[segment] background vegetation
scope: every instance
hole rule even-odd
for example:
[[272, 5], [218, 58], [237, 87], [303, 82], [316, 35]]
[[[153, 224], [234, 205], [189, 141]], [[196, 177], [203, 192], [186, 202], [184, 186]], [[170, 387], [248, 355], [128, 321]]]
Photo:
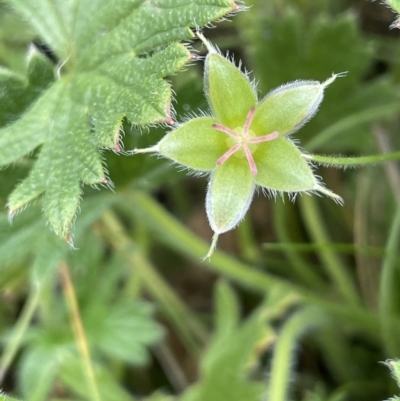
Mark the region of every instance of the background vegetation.
[[[236, 230], [220, 237], [219, 249], [209, 261], [201, 263], [211, 237], [204, 210], [205, 178], [189, 177], [166, 161], [145, 155], [131, 156], [106, 151], [102, 152], [115, 191], [85, 186], [81, 208], [73, 230], [75, 250], [51, 232], [42, 216], [40, 200], [16, 217], [10, 225], [6, 211], [0, 213], [0, 385], [5, 393], [27, 400], [179, 401], [334, 400], [384, 400], [399, 392], [388, 368], [399, 381], [400, 369], [394, 361], [380, 362], [400, 357], [400, 257], [400, 171], [396, 162], [361, 169], [337, 170], [322, 167], [317, 170], [329, 187], [345, 199], [343, 208], [326, 198], [304, 196], [291, 203], [286, 199], [268, 199], [259, 193], [246, 219]], [[296, 134], [305, 150], [322, 154], [365, 155], [392, 152], [400, 148], [400, 39], [398, 30], [388, 29], [397, 16], [381, 3], [362, 0], [247, 0], [248, 9], [204, 32], [207, 37], [251, 71], [263, 94], [277, 86], [296, 79], [324, 80], [334, 72], [348, 71], [348, 75], [332, 84], [316, 117]], [[37, 35], [6, 6], [0, 3], [0, 65], [26, 76], [26, 53], [32, 41], [53, 65], [55, 56]], [[197, 62], [169, 78], [174, 88], [177, 120], [206, 107], [202, 85], [202, 62]], [[35, 153], [0, 171], [0, 203], [5, 209], [8, 195], [30, 170]], [[140, 130], [125, 120], [123, 144], [126, 150], [153, 144], [166, 132], [165, 126]], [[16, 97], [24, 103], [15, 108], [0, 82], [0, 126], [26, 108], [40, 91], [31, 80], [32, 91]], [[195, 40], [193, 47], [204, 56], [205, 48]]]

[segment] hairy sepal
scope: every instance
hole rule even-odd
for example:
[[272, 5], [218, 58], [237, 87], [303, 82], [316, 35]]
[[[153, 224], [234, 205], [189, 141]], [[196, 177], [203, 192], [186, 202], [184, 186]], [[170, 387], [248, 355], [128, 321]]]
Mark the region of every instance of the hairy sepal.
[[204, 79], [205, 93], [214, 115], [221, 124], [233, 129], [243, 124], [250, 109], [257, 104], [257, 95], [247, 76], [235, 66], [232, 62], [215, 52], [210, 52], [206, 58]]
[[217, 120], [212, 117], [198, 117], [187, 122], [182, 125], [165, 136], [158, 144], [158, 150], [160, 154], [184, 166], [195, 170], [206, 171], [210, 171], [215, 168], [217, 160], [227, 149], [225, 134], [214, 129], [212, 126]]
[[304, 159], [301, 153], [295, 145], [286, 138], [282, 137], [269, 142], [261, 143], [254, 154], [254, 158], [258, 168], [258, 173], [255, 178], [257, 184], [269, 190], [287, 192], [295, 192], [315, 190], [317, 182], [309, 165]]
[[250, 205], [254, 192], [254, 180], [245, 158], [240, 158], [232, 157], [223, 164], [217, 167], [213, 173], [208, 188], [206, 200], [206, 210], [208, 219], [211, 227], [215, 233], [220, 234], [232, 229], [242, 220]]
[[324, 87], [319, 81], [296, 81], [282, 86], [269, 93], [257, 106], [251, 128], [257, 135], [264, 135], [277, 130], [281, 136], [290, 134], [296, 131], [314, 116], [323, 98]]

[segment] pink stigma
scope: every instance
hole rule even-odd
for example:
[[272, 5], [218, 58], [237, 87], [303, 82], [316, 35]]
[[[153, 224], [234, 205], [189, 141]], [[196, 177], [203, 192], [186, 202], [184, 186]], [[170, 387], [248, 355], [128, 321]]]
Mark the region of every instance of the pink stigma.
[[249, 112], [246, 118], [245, 124], [243, 130], [241, 134], [239, 134], [233, 130], [220, 124], [213, 124], [212, 127], [217, 130], [223, 132], [232, 137], [238, 142], [233, 146], [217, 160], [217, 165], [221, 165], [240, 149], [243, 149], [251, 171], [252, 175], [256, 175], [258, 171], [256, 165], [255, 161], [248, 145], [260, 143], [272, 140], [278, 137], [280, 133], [276, 132], [266, 135], [253, 137], [249, 137], [249, 133], [251, 124], [254, 117], [255, 111], [255, 106]]

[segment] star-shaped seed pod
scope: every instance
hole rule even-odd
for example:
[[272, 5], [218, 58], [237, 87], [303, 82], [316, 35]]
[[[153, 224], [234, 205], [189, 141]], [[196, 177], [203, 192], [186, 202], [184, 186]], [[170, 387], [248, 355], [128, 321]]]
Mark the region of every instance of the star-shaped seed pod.
[[294, 196], [298, 193], [320, 192], [329, 196], [338, 202], [342, 202], [340, 197], [324, 187], [314, 175], [307, 159], [289, 137], [314, 116], [323, 98], [324, 89], [341, 74], [334, 75], [324, 82], [300, 80], [286, 84], [272, 91], [259, 102], [255, 87], [244, 73], [209, 44], [202, 35], [197, 35], [205, 42], [209, 52], [205, 60], [204, 84], [205, 92], [211, 111], [211, 115], [192, 118], [171, 131], [157, 145], [143, 149], [135, 149], [136, 153], [152, 152], [163, 156], [191, 170], [198, 172], [211, 173], [206, 198], [206, 211], [210, 225], [215, 234], [207, 258], [212, 255], [219, 235], [232, 229], [242, 220], [250, 205], [255, 190], [258, 186], [272, 195], [287, 193]]

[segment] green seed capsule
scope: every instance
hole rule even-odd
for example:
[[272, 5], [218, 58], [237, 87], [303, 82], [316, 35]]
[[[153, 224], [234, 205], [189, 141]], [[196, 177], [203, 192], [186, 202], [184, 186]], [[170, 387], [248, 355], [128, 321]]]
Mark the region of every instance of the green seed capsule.
[[274, 195], [280, 193], [321, 192], [341, 202], [341, 198], [324, 188], [315, 177], [307, 160], [288, 136], [296, 131], [314, 116], [323, 98], [324, 89], [340, 75], [334, 75], [323, 83], [316, 81], [296, 81], [282, 86], [272, 91], [259, 102], [256, 89], [247, 76], [230, 61], [217, 52], [202, 35], [198, 34], [209, 50], [205, 63], [204, 85], [206, 97], [212, 112], [211, 116], [204, 116], [191, 119], [169, 133], [156, 145], [150, 148], [135, 150], [137, 152], [154, 152], [170, 159], [179, 164], [196, 171], [211, 173], [206, 198], [206, 212], [211, 227], [215, 233], [208, 257], [212, 254], [217, 242], [218, 235], [234, 228], [246, 214], [257, 186]]

